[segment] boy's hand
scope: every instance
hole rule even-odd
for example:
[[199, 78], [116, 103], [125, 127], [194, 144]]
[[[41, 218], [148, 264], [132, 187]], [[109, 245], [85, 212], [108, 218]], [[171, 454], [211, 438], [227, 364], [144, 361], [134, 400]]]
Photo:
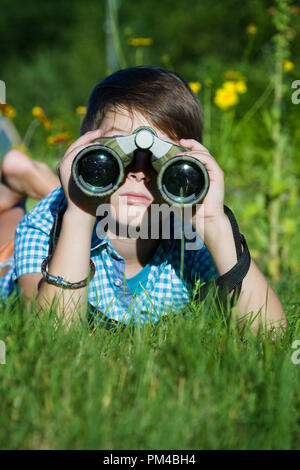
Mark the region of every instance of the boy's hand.
[[206, 148], [195, 140], [191, 139], [181, 139], [179, 143], [184, 147], [191, 150], [186, 153], [197, 159], [205, 165], [210, 179], [210, 184], [208, 192], [201, 204], [197, 204], [194, 209], [192, 224], [195, 226], [196, 219], [200, 219], [204, 222], [214, 222], [219, 218], [224, 216], [224, 173], [215, 160], [210, 154]]
[[68, 213], [73, 213], [82, 217], [87, 216], [95, 219], [96, 215], [97, 207], [107, 199], [106, 197], [102, 199], [98, 197], [91, 197], [87, 196], [80, 191], [75, 184], [72, 178], [71, 173], [72, 164], [74, 159], [79, 152], [90, 145], [96, 144], [95, 139], [100, 138], [103, 134], [102, 130], [98, 129], [86, 133], [73, 142], [67, 150], [64, 156], [57, 166], [56, 169], [68, 203]]

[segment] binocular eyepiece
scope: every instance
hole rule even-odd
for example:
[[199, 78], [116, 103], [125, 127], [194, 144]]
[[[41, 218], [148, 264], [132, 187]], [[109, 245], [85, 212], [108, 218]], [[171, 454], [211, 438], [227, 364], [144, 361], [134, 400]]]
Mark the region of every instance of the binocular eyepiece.
[[[124, 180], [124, 170], [132, 161], [137, 150], [149, 151], [152, 166], [157, 173], [157, 186], [164, 200], [171, 205], [183, 206], [196, 204], [202, 201], [207, 193], [209, 186], [209, 178], [206, 167], [197, 159], [184, 153], [189, 150], [158, 138], [156, 132], [151, 127], [142, 127], [135, 130], [133, 134], [125, 136], [106, 137], [99, 139], [99, 143], [87, 147], [77, 154], [72, 165], [72, 178], [77, 187], [86, 195], [96, 197], [107, 197], [117, 190]], [[183, 155], [176, 155], [181, 151]]]

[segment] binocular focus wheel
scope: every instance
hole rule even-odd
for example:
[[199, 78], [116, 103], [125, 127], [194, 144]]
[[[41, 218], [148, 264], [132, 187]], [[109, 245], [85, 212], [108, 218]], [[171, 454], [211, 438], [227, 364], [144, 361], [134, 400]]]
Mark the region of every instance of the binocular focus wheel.
[[153, 145], [154, 141], [154, 133], [147, 129], [142, 129], [136, 133], [135, 139], [135, 143], [138, 148], [146, 150], [150, 148]]

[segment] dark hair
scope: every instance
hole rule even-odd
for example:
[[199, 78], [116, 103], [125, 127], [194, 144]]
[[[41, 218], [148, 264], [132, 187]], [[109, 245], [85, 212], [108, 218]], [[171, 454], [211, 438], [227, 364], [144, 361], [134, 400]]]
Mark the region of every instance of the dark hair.
[[120, 70], [110, 75], [96, 85], [89, 98], [87, 112], [80, 129], [80, 134], [99, 128], [107, 110], [115, 110], [119, 108], [126, 108], [129, 112], [138, 111], [148, 119], [157, 127], [172, 139], [191, 138], [201, 142], [202, 138], [203, 123], [201, 106], [197, 98], [183, 78], [175, 72], [152, 66], [140, 66]]

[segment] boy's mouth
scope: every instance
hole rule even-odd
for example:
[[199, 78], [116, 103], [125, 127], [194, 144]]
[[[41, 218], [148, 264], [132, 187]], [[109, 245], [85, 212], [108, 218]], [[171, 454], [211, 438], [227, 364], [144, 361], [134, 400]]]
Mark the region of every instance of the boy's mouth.
[[119, 195], [126, 198], [127, 205], [128, 204], [137, 204], [148, 205], [151, 200], [150, 198], [145, 195], [141, 193], [137, 193], [131, 192], [130, 193], [126, 193]]

